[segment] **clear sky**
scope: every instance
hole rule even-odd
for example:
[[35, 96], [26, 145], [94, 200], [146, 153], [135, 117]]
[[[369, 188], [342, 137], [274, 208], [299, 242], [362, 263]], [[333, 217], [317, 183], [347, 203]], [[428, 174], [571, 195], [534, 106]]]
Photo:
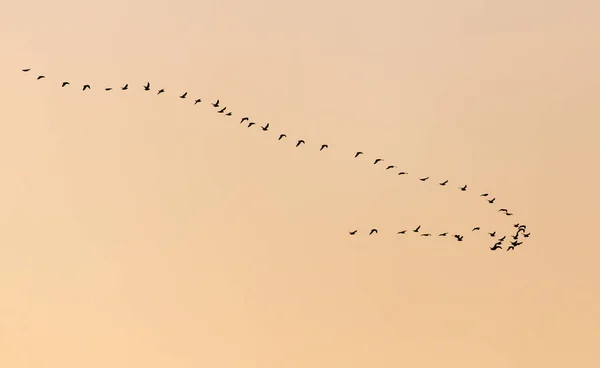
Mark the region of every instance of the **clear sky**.
[[[434, 0], [409, 1], [140, 1], [10, 1], [0, 11], [0, 208], [0, 366], [10, 368], [316, 367], [437, 368], [598, 367], [600, 280], [597, 227], [600, 96], [599, 1]], [[532, 236], [513, 252], [490, 251], [490, 231], [511, 235], [514, 222], [526, 223]], [[209, 104], [218, 98], [233, 116], [222, 116]], [[466, 235], [462, 243], [436, 236], [445, 231]], [[395, 233], [418, 226], [433, 237]], [[497, 199], [493, 206], [478, 195], [484, 191]], [[244, 116], [257, 123], [251, 129], [238, 122]], [[503, 206], [515, 214], [507, 218], [496, 211]], [[270, 122], [269, 132], [257, 127]], [[366, 235], [375, 226], [378, 235]]]

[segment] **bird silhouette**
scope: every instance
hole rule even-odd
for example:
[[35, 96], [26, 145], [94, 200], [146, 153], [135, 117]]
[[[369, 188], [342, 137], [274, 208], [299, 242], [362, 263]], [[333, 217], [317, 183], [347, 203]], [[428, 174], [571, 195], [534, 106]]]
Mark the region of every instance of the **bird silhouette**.
[[201, 99], [199, 98], [195, 100], [194, 105], [201, 102]]
[[111, 87], [107, 87], [106, 89], [105, 87], [105, 91], [110, 91], [113, 89]]
[[355, 231], [349, 231], [350, 236], [351, 235], [355, 235], [357, 232], [357, 230], [353, 230]]
[[484, 193], [479, 196], [483, 197], [486, 197], [490, 194], [486, 193]]
[[215, 103], [212, 103], [212, 104], [215, 108], [218, 107], [219, 107], [219, 99], [217, 99]]
[[463, 185], [465, 186], [458, 188], [462, 191], [466, 191], [467, 187], [467, 185]]
[[128, 84], [126, 84], [120, 89], [125, 90], [129, 89], [128, 88]]
[[279, 138], [277, 139], [280, 140], [285, 137], [287, 137], [287, 135], [285, 134], [280, 134]]
[[480, 230], [480, 227], [476, 227], [471, 230], [474, 231]]
[[445, 236], [443, 237], [447, 236], [448, 233], [446, 232], [439, 234], [439, 236]]
[[519, 228], [521, 226], [519, 225], [521, 224], [517, 223], [513, 225], [515, 228]]
[[528, 238], [530, 235], [530, 233], [525, 233], [522, 235], [526, 238]]
[[401, 230], [403, 231], [400, 231], [396, 234], [405, 234], [407, 230]]
[[461, 241], [462, 243], [463, 239], [463, 236], [461, 235], [456, 234], [456, 235], [453, 236], [458, 240], [456, 241]]
[[320, 149], [321, 152], [323, 149], [330, 147], [326, 144], [323, 144]]
[[413, 230], [415, 233], [418, 233], [421, 226], [420, 224], [418, 227]]
[[305, 141], [303, 140], [298, 140], [297, 144], [296, 145], [297, 148], [299, 145], [304, 143], [305, 145]]
[[439, 183], [439, 185], [444, 186], [448, 183], [449, 180], [445, 180], [444, 182]]
[[83, 91], [85, 91], [87, 89], [91, 89], [90, 85], [87, 85], [87, 84], [83, 86]]
[[419, 180], [424, 182], [425, 181], [429, 179], [429, 177], [424, 177], [426, 178], [420, 178]]
[[183, 92], [185, 93], [183, 94], [180, 96], [178, 96], [182, 99], [185, 99], [187, 96], [187, 92]]
[[507, 249], [507, 251], [512, 250], [516, 249], [515, 248], [515, 247], [511, 245], [511, 247], [510, 245]]
[[38, 80], [45, 78], [45, 76], [41, 75], [37, 77], [37, 81]]
[[379, 162], [384, 160], [380, 158], [377, 158], [374, 162], [373, 164], [377, 164]]
[[378, 230], [376, 229], [371, 229], [370, 233], [368, 234], [370, 235], [374, 233], [378, 233]]
[[144, 90], [149, 91], [150, 89], [150, 84], [149, 82], [144, 86]]
[[232, 112], [230, 112], [232, 111], [228, 112], [224, 115], [228, 116], [232, 116]]
[[216, 112], [220, 113], [223, 113], [226, 109], [226, 107], [224, 107], [220, 110]]
[[268, 122], [265, 126], [261, 126], [261, 127], [263, 131], [267, 131], [269, 126], [269, 124]]
[[502, 249], [502, 247], [496, 244], [494, 246], [490, 248], [492, 251], [499, 249]]
[[504, 208], [503, 208], [499, 210], [497, 211], [499, 212], [508, 212], [508, 210]]
[[66, 87], [64, 86], [70, 85], [70, 83], [66, 81], [62, 83], [61, 87]]
[[163, 89], [161, 89], [157, 92], [157, 96], [158, 95], [165, 92], [165, 90]]
[[246, 121], [250, 119], [247, 117], [243, 117], [240, 122], [241, 125], [244, 121]]
[[255, 124], [254, 122], [250, 122], [248, 125], [248, 127], [250, 127]]
[[498, 240], [500, 241], [498, 242], [503, 242], [505, 240], [506, 236], [504, 236]]
[[30, 69], [22, 69], [23, 72], [27, 72], [31, 70]]
[[423, 233], [425, 234], [421, 234], [421, 236], [431, 236], [431, 234], [429, 233]]
[[398, 175], [405, 175], [408, 173], [406, 172], [399, 172]]
[[513, 245], [515, 247], [522, 244], [522, 242], [518, 242], [517, 240], [513, 241], [512, 240], [511, 245]]
[[389, 170], [396, 167], [397, 166], [391, 165], [390, 165], [386, 167], [386, 170]]
[[491, 233], [487, 233], [492, 237], [495, 237], [496, 233], [495, 231]]
[[506, 216], [512, 216], [513, 214], [514, 213], [506, 212]]
[[487, 201], [491, 204], [493, 204], [496, 198], [494, 198], [492, 199]]
[[359, 151], [357, 152], [356, 153], [354, 157], [356, 158], [360, 155], [364, 153]]

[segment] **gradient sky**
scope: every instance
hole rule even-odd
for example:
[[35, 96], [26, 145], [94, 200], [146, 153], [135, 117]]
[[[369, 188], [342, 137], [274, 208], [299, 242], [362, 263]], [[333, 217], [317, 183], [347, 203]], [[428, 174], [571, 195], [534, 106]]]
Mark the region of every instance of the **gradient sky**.
[[[0, 366], [9, 368], [234, 367], [424, 367], [599, 367], [597, 344], [600, 339], [600, 277], [597, 226], [600, 95], [600, 4], [596, 1], [439, 0], [350, 2], [346, 1], [122, 1], [31, 0], [25, 2], [7, 1], [0, 13], [0, 168]], [[469, 233], [474, 226], [509, 234], [515, 221], [527, 224], [532, 237], [514, 252], [491, 252], [489, 236]], [[424, 232], [465, 232], [463, 243], [437, 237], [397, 236], [396, 231], [421, 224]], [[410, 173], [404, 178], [371, 163], [378, 156]], [[268, 133], [238, 124], [241, 115], [272, 126]], [[230, 118], [215, 113], [208, 102], [219, 98], [235, 115]], [[497, 199], [493, 207], [477, 196], [488, 191]], [[511, 218], [496, 213], [501, 206], [516, 214]], [[377, 237], [364, 234], [372, 226], [381, 230]], [[416, 176], [431, 176], [431, 182], [420, 183]], [[149, 81], [153, 91], [144, 93], [142, 85]], [[71, 88], [59, 88], [63, 79], [71, 82]], [[294, 148], [296, 139], [305, 139], [306, 145]], [[320, 144], [328, 143], [331, 149], [319, 152]], [[446, 189], [435, 183], [449, 178]], [[468, 183], [467, 194], [455, 188]], [[276, 141], [284, 131], [290, 140]], [[187, 101], [175, 97], [187, 91]], [[127, 93], [117, 89], [129, 82]], [[352, 159], [358, 149], [365, 157]], [[346, 231], [360, 229], [353, 238]]]

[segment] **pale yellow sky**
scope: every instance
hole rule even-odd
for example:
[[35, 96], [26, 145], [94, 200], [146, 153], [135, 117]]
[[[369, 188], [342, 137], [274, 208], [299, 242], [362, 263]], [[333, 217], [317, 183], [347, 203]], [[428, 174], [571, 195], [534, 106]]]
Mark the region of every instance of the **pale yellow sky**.
[[[0, 14], [2, 105], [0, 112], [0, 227], [0, 367], [134, 367], [462, 367], [598, 367], [600, 276], [596, 228], [599, 117], [600, 3], [593, 1], [491, 1], [483, 0], [383, 2], [182, 1], [33, 1], [7, 3]], [[469, 233], [472, 226], [509, 235], [515, 222], [525, 222], [533, 235], [514, 252], [491, 252], [489, 236]], [[422, 232], [464, 232], [464, 243], [436, 237], [398, 236], [394, 232], [422, 224]], [[241, 116], [248, 116], [259, 125], [270, 123], [269, 132], [238, 125]], [[207, 103], [218, 98], [235, 116], [221, 116]], [[389, 163], [410, 174], [404, 177], [383, 169]], [[477, 196], [483, 191], [497, 198], [492, 206]], [[501, 206], [516, 214], [511, 218], [496, 213]], [[372, 226], [381, 230], [375, 237], [365, 235]], [[378, 156], [385, 159], [383, 167], [371, 165]], [[71, 88], [59, 88], [63, 80], [71, 81]], [[359, 233], [351, 238], [346, 231], [357, 228]], [[445, 189], [435, 183], [450, 179]], [[468, 183], [467, 194], [456, 189]], [[357, 149], [366, 154], [354, 161]], [[431, 176], [426, 184], [415, 177]], [[149, 80], [153, 91], [142, 91]], [[129, 82], [127, 93], [117, 88]], [[176, 98], [187, 90], [188, 100]], [[295, 149], [298, 138], [307, 144]], [[276, 141], [283, 132], [289, 140]]]

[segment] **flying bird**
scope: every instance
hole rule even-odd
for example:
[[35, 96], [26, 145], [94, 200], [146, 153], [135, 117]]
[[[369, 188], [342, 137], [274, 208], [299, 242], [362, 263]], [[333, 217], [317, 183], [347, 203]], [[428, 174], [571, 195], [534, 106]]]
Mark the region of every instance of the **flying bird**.
[[508, 212], [508, 210], [504, 208], [503, 208], [498, 211], [499, 212]]
[[106, 89], [105, 87], [105, 91], [109, 91], [113, 89], [111, 87], [107, 87]]
[[125, 90], [129, 89], [128, 88], [128, 84], [126, 84], [120, 89]]
[[421, 234], [421, 236], [431, 236], [431, 234], [429, 233], [423, 233], [425, 234]]
[[368, 234], [370, 235], [374, 233], [378, 233], [378, 230], [376, 229], [371, 229], [370, 233]]
[[496, 233], [495, 231], [491, 233], [487, 233], [492, 237], [495, 237]]
[[486, 197], [490, 194], [486, 193], [484, 193], [479, 196], [483, 197]]
[[223, 113], [226, 109], [226, 107], [224, 107], [220, 110], [216, 112], [220, 113]]
[[525, 233], [522, 235], [526, 238], [528, 238], [530, 235], [530, 233]]
[[512, 250], [516, 249], [515, 248], [515, 247], [511, 245], [511, 247], [510, 245], [507, 249], [507, 251]]
[[502, 249], [502, 247], [496, 244], [494, 246], [490, 248], [492, 251], [499, 249]]
[[511, 242], [511, 246], [512, 245], [515, 247], [522, 244], [522, 242], [518, 242], [516, 239], [515, 241]]
[[165, 92], [165, 90], [163, 89], [161, 89], [157, 92], [157, 96], [158, 95]]
[[228, 116], [232, 116], [232, 112], [230, 112], [232, 111], [228, 112], [224, 115]]
[[446, 232], [439, 234], [439, 236], [447, 236], [448, 233]]
[[375, 160], [374, 163], [375, 164], [376, 164], [381, 161], [383, 161], [383, 159], [379, 158]]
[[357, 232], [357, 230], [353, 230], [355, 231], [349, 231], [350, 236], [351, 235], [355, 235]]
[[386, 166], [386, 170], [389, 170], [396, 167], [397, 166], [391, 165], [390, 164], [387, 168]]
[[66, 81], [62, 83], [61, 87], [66, 87], [64, 86], [70, 85], [70, 83]]
[[357, 152], [356, 153], [354, 157], [356, 158], [360, 155], [364, 153], [359, 151]]
[[149, 82], [144, 86], [144, 90], [149, 91], [150, 89], [150, 84]]
[[218, 107], [219, 107], [219, 99], [217, 99], [215, 103], [212, 103], [212, 104], [215, 108]]
[[506, 236], [504, 236], [498, 240], [500, 241], [498, 242], [503, 242], [505, 240]]
[[247, 117], [243, 117], [240, 122], [241, 125], [244, 121], [246, 121], [250, 119]]
[[30, 69], [22, 69], [23, 72], [27, 72], [31, 70]]
[[277, 139], [280, 140], [285, 137], [287, 137], [287, 135], [285, 134], [280, 134], [279, 138]]
[[457, 240], [458, 241], [463, 241], [463, 236], [456, 234], [458, 235], [454, 235], [454, 236]]
[[463, 185], [465, 186], [458, 188], [462, 191], [466, 191], [467, 187], [467, 185]]
[[492, 199], [487, 201], [491, 204], [493, 204], [496, 198], [494, 198]]
[[323, 144], [320, 149], [321, 152], [323, 149], [330, 147], [326, 144]]
[[38, 80], [45, 78], [45, 76], [41, 75], [37, 77], [37, 81]]
[[511, 216], [514, 214], [512, 213], [506, 212], [506, 216]]
[[255, 124], [254, 122], [250, 122], [248, 125], [248, 127], [250, 127]]
[[480, 230], [480, 227], [477, 227], [473, 228], [472, 232], [473, 231]]
[[444, 186], [448, 183], [448, 180], [444, 180], [446, 181], [439, 183], [439, 185]]
[[87, 89], [91, 89], [90, 85], [87, 84], [83, 86], [83, 91], [85, 91]]
[[429, 177], [424, 177], [426, 178], [420, 178], [419, 180], [424, 182], [425, 181], [429, 179]]
[[261, 127], [263, 131], [267, 131], [269, 126], [269, 124], [268, 122], [265, 126], [261, 126]]
[[194, 103], [194, 105], [201, 102], [201, 99], [196, 99]]
[[398, 175], [405, 175], [408, 173], [406, 172], [399, 172]]
[[416, 229], [412, 230], [416, 233], [418, 233], [421, 226], [420, 224]]
[[396, 234], [405, 234], [407, 230], [401, 230], [403, 231], [400, 231]]
[[296, 143], [296, 147], [297, 147], [301, 144], [306, 142], [303, 140], [298, 140], [297, 145]]

